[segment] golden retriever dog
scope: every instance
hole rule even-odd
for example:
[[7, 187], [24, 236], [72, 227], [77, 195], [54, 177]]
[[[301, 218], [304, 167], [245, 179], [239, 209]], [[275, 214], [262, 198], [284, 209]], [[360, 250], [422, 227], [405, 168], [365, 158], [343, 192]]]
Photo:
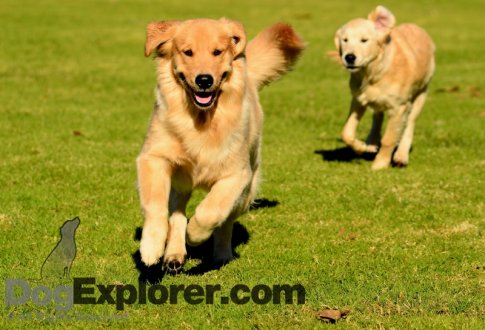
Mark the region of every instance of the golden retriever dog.
[[[243, 25], [235, 21], [223, 18], [218, 20], [202, 19], [156, 22], [148, 24], [145, 51], [146, 57], [154, 53], [157, 70], [156, 103], [142, 151], [137, 159], [138, 186], [142, 210], [145, 218], [140, 245], [141, 260], [147, 265], [156, 264], [163, 255], [163, 266], [174, 273], [180, 270], [186, 258], [186, 242], [192, 246], [198, 246], [214, 234], [214, 262], [225, 263], [233, 258], [231, 243], [233, 223], [236, 218], [248, 209], [255, 196], [259, 181], [261, 140], [263, 116], [257, 92], [264, 85], [278, 78], [290, 69], [304, 48], [303, 41], [289, 25], [278, 23], [263, 31], [248, 43]], [[186, 217], [186, 206], [194, 188], [204, 188], [208, 193], [197, 207], [189, 222]]]
[[[339, 53], [339, 60], [350, 73], [350, 86], [352, 97], [350, 112], [342, 133], [342, 140], [357, 153], [372, 152], [377, 153], [371, 169], [382, 169], [391, 165], [391, 157], [396, 166], [406, 166], [409, 161], [409, 154], [414, 134], [415, 122], [422, 109], [425, 102], [427, 90], [435, 69], [434, 55], [435, 47], [432, 40], [424, 30], [413, 24], [403, 24], [395, 27], [395, 17], [388, 9], [379, 6], [368, 15], [368, 19], [355, 19], [347, 23], [336, 32], [335, 43]], [[359, 140], [355, 135], [360, 120], [364, 114], [368, 105], [374, 110], [372, 127], [366, 142]], [[388, 124], [381, 139], [381, 128], [385, 111], [388, 115]], [[393, 156], [394, 147], [399, 144]]]

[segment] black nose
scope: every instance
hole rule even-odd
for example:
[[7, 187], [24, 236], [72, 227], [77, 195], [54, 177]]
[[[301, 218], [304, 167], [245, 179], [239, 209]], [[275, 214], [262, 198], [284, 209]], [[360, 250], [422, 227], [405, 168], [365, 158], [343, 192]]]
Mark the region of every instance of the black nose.
[[354, 54], [346, 54], [344, 58], [347, 63], [347, 64], [351, 65], [354, 64], [356, 57]]
[[201, 74], [196, 77], [195, 82], [201, 89], [208, 89], [212, 86], [214, 81], [212, 76], [208, 74]]

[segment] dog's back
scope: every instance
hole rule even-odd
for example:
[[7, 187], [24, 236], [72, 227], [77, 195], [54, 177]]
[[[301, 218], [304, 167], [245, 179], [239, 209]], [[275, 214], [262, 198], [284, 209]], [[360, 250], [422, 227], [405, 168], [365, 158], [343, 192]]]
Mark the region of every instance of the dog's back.
[[405, 63], [409, 66], [407, 73], [413, 75], [417, 89], [423, 89], [428, 85], [434, 72], [435, 66], [434, 56], [435, 46], [431, 38], [423, 29], [416, 25], [408, 23], [409, 24], [402, 24], [394, 28], [391, 33], [391, 42], [395, 43], [398, 50], [402, 54], [396, 54], [396, 58], [394, 61], [393, 65], [402, 65]]

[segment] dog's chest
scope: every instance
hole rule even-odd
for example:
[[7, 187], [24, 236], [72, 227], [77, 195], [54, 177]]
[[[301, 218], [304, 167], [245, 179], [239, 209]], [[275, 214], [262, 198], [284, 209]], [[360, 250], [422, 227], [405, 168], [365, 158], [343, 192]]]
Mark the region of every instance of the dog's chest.
[[362, 85], [357, 88], [351, 86], [352, 92], [353, 97], [363, 106], [368, 106], [372, 107], [375, 111], [384, 111], [394, 107], [396, 101], [392, 94], [384, 90], [380, 84], [371, 85], [370, 83], [366, 85]]
[[387, 103], [388, 103], [386, 95], [383, 95], [380, 91], [380, 90], [374, 87], [370, 86], [371, 87], [368, 87], [360, 93], [356, 94], [356, 98], [362, 106], [370, 106], [374, 108], [385, 108]]
[[191, 190], [196, 187], [208, 189], [231, 169], [232, 157], [224, 152], [224, 150], [217, 152], [212, 152], [206, 148], [197, 155], [186, 156], [183, 162], [176, 169], [172, 178], [174, 187], [178, 187], [184, 190]]
[[193, 134], [186, 134], [185, 139], [181, 141], [183, 153], [180, 156], [177, 162], [179, 166], [173, 178], [179, 184], [187, 188], [202, 187], [209, 187], [221, 177], [229, 174], [234, 167], [234, 163], [244, 162], [244, 146], [234, 134], [225, 135], [223, 139], [219, 135], [206, 133], [200, 134], [193, 132]]

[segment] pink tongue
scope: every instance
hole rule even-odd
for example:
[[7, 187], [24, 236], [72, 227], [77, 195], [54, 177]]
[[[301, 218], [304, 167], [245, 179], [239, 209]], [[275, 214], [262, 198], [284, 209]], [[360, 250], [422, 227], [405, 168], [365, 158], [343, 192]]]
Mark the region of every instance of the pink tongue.
[[201, 104], [207, 104], [211, 102], [212, 96], [213, 95], [206, 96], [208, 97], [204, 97], [198, 96], [196, 93], [195, 95], [196, 101]]

